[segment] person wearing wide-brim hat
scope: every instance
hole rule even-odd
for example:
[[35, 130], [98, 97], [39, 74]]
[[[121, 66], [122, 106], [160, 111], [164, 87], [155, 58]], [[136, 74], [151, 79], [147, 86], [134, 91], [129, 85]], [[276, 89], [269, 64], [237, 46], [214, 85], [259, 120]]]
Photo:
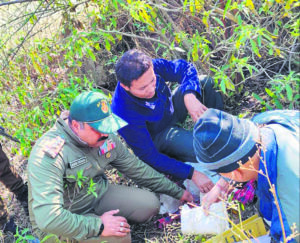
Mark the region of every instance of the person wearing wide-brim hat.
[[192, 201], [192, 195], [169, 180], [144, 163], [131, 153], [114, 133], [122, 127], [127, 126], [126, 122], [111, 112], [111, 108], [106, 96], [98, 92], [82, 92], [75, 98], [70, 108], [70, 112], [64, 112], [52, 128], [37, 141], [30, 155], [28, 165], [29, 195], [29, 212], [33, 229], [41, 240], [48, 234], [53, 234], [46, 242], [56, 242], [57, 238], [61, 240], [70, 239], [80, 241], [105, 242], [130, 242], [130, 227], [129, 222], [144, 222], [149, 220], [159, 211], [160, 203], [155, 194], [149, 191], [121, 185], [113, 185], [109, 183], [104, 173], [107, 167], [111, 165], [143, 187], [147, 187], [157, 193], [163, 193], [184, 201]]
[[[257, 188], [256, 192], [259, 202], [259, 210], [264, 218], [271, 222], [270, 235], [277, 242], [295, 242], [295, 239], [287, 239], [292, 233], [291, 227], [295, 224], [299, 232], [299, 221], [300, 217], [299, 210], [300, 185], [299, 176], [299, 121], [300, 115], [299, 111], [286, 110], [265, 112], [256, 116], [252, 120], [240, 119], [225, 112], [213, 109], [208, 109], [198, 121], [195, 125], [193, 133], [193, 141], [195, 153], [198, 161], [204, 168], [217, 173], [223, 177], [218, 181], [214, 187], [203, 199], [203, 206], [207, 211], [211, 204], [221, 199], [226, 191], [228, 179], [237, 182], [245, 182], [253, 179], [257, 180]], [[270, 183], [275, 186], [274, 195], [270, 189]], [[280, 213], [278, 212], [277, 203], [280, 209]], [[299, 243], [299, 235], [296, 239]]]

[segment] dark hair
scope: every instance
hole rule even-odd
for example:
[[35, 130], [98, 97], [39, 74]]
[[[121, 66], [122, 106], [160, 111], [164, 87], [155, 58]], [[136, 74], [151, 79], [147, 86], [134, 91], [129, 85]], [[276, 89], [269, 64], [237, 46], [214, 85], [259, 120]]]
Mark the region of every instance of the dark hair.
[[132, 49], [124, 53], [120, 60], [117, 63], [115, 69], [118, 81], [119, 81], [126, 86], [129, 87], [131, 86], [131, 82], [139, 78], [151, 67], [152, 67], [152, 59], [147, 55], [141, 51], [136, 49]]

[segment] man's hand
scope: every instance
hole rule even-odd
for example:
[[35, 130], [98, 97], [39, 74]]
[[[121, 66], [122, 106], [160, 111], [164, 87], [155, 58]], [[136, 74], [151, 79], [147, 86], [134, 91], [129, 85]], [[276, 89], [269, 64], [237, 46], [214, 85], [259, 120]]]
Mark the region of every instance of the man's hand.
[[101, 216], [100, 217], [104, 225], [104, 229], [101, 235], [102, 236], [118, 236], [123, 237], [127, 235], [130, 231], [130, 226], [127, 222], [126, 218], [125, 218], [121, 216], [114, 216], [115, 213], [116, 215], [119, 211], [119, 209], [115, 210], [112, 210], [105, 213]]
[[192, 175], [192, 180], [198, 188], [199, 188], [200, 192], [205, 193], [209, 192], [214, 185], [212, 181], [204, 174], [199, 172], [199, 171], [194, 170], [193, 177]]
[[209, 209], [211, 205], [212, 204], [220, 201], [220, 197], [222, 197], [222, 193], [219, 187], [215, 186], [214, 186], [211, 191], [210, 191], [203, 197], [202, 202], [202, 206], [204, 210], [205, 215], [207, 216], [209, 213]]
[[206, 215], [208, 215], [211, 204], [218, 202], [222, 199], [225, 199], [227, 195], [229, 184], [229, 183], [222, 178], [221, 178], [211, 190], [203, 197], [202, 202], [202, 206]]
[[180, 197], [180, 201], [185, 202], [192, 202], [193, 201], [193, 197], [191, 193], [189, 191], [185, 190], [181, 198]]
[[190, 93], [184, 96], [184, 102], [186, 107], [194, 122], [196, 122], [200, 117], [207, 109], [207, 107], [202, 104], [196, 97], [194, 94]]

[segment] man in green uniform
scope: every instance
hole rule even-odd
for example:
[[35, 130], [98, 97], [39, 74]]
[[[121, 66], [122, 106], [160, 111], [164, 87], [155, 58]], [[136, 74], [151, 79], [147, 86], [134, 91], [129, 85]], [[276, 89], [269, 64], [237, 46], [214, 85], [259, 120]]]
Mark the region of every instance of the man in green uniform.
[[30, 218], [33, 228], [42, 240], [46, 233], [54, 234], [59, 237], [73, 239], [81, 241], [98, 239], [99, 242], [106, 240], [110, 242], [130, 242], [130, 227], [128, 222], [146, 222], [159, 212], [160, 203], [154, 193], [134, 187], [109, 184], [104, 172], [108, 165], [113, 166], [133, 180], [140, 186], [147, 187], [157, 193], [163, 193], [184, 201], [193, 201], [190, 193], [185, 191], [130, 153], [114, 133], [128, 124], [113, 113], [105, 96], [97, 92], [84, 92], [75, 98], [69, 112], [64, 112], [53, 127], [37, 141], [30, 155], [28, 167], [29, 189], [29, 206]]

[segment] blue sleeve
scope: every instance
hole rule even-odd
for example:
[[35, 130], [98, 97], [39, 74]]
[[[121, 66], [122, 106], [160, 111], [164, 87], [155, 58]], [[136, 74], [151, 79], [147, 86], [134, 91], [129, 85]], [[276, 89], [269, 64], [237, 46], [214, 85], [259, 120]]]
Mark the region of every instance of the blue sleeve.
[[[273, 200], [272, 207], [272, 215], [270, 232], [273, 238], [274, 237], [278, 242], [280, 239], [280, 242], [284, 242], [284, 240], [281, 223], [280, 222], [280, 217], [278, 211], [278, 210], [275, 204], [275, 200]], [[286, 237], [290, 236], [292, 232], [291, 231], [285, 215], [283, 210], [282, 209], [281, 205], [279, 205], [280, 209]], [[295, 239], [292, 239], [287, 241], [287, 242], [292, 243], [296, 243], [296, 241]]]
[[137, 156], [142, 160], [158, 171], [162, 173], [171, 175], [179, 179], [187, 179], [190, 173], [193, 169], [191, 166], [177, 160], [169, 157], [161, 153], [157, 150], [155, 146], [144, 122], [138, 122], [134, 123], [131, 123], [118, 131], [120, 135], [124, 138], [127, 143], [133, 150], [136, 156]]
[[185, 61], [186, 60], [178, 60], [168, 61], [164, 59], [153, 59], [153, 64], [154, 72], [158, 75], [162, 77], [165, 81], [174, 82], [176, 82], [180, 84], [180, 89], [183, 94], [187, 91], [194, 91], [201, 95], [200, 83], [199, 80], [198, 76], [197, 71], [193, 64]]

